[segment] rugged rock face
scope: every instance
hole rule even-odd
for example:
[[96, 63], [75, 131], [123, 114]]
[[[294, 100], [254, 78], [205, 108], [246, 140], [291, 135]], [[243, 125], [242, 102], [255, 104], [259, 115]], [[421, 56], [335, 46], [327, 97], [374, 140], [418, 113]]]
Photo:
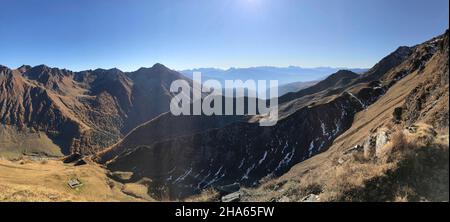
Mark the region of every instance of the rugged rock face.
[[[410, 125], [418, 121], [424, 122], [438, 128], [448, 127], [449, 121], [449, 89], [449, 68], [448, 64], [449, 52], [449, 32], [447, 31], [443, 38], [436, 38], [428, 42], [423, 47], [424, 55], [415, 66], [418, 66], [421, 74], [426, 76], [423, 82], [419, 83], [410, 93], [405, 100], [405, 102], [402, 107], [402, 114], [401, 118], [408, 124]], [[427, 71], [425, 66], [430, 66]]]
[[423, 68], [437, 51], [433, 49], [442, 44], [442, 36], [436, 40], [413, 47], [402, 47], [382, 60], [370, 70], [361, 76], [347, 71], [341, 71], [311, 87], [280, 98], [280, 120], [275, 127], [260, 127], [252, 121], [233, 122], [218, 129], [207, 129], [195, 131], [190, 135], [185, 134], [163, 140], [147, 140], [135, 135], [145, 135], [155, 122], [150, 122], [134, 131], [119, 144], [121, 152], [114, 153], [116, 157], [108, 162], [107, 167], [113, 171], [124, 171], [133, 172], [133, 181], [144, 177], [151, 178], [153, 189], [148, 192], [154, 196], [180, 198], [198, 192], [206, 187], [230, 184], [237, 182], [246, 186], [255, 186], [264, 177], [283, 174], [294, 165], [328, 149], [334, 140], [352, 126], [355, 114], [365, 110], [399, 81], [410, 74]]
[[[289, 169], [292, 164], [302, 161], [321, 151], [331, 142], [334, 137], [350, 126], [352, 115], [363, 108], [359, 102], [348, 93], [330, 103], [321, 105], [311, 108], [305, 107], [289, 117], [281, 121], [274, 127], [261, 127], [256, 123], [237, 122], [219, 129], [209, 130], [192, 135], [180, 137], [147, 145], [139, 143], [133, 152], [124, 153], [107, 165], [112, 171], [130, 171], [134, 173], [135, 178], [148, 177], [154, 181], [155, 195], [168, 195], [175, 199], [212, 185], [221, 185], [236, 182], [249, 186], [256, 185], [259, 179], [270, 174], [279, 175]], [[156, 192], [163, 187], [169, 192], [164, 194]], [[128, 136], [143, 132], [136, 131]]]
[[245, 120], [245, 117], [237, 116], [174, 116], [170, 113], [165, 113], [144, 124], [139, 126], [127, 135], [126, 139], [122, 140], [113, 146], [97, 154], [95, 158], [98, 162], [103, 164], [113, 159], [122, 154], [132, 152], [143, 144], [151, 145], [162, 141], [190, 135], [202, 132], [211, 129], [215, 129], [223, 127], [231, 123]]
[[356, 114], [351, 127], [335, 139], [327, 151], [295, 165], [283, 176], [265, 183], [258, 188], [249, 190], [247, 201], [266, 201], [279, 200], [286, 197], [292, 200], [301, 200], [305, 196], [313, 194], [319, 196], [321, 201], [448, 201], [448, 67], [448, 32], [445, 34], [412, 48], [411, 54], [400, 64], [381, 76], [377, 84], [386, 91], [375, 102]]
[[[41, 82], [29, 82], [19, 70], [11, 70], [5, 67], [0, 67], [0, 97], [2, 98], [0, 101], [0, 121], [2, 124], [16, 126], [20, 130], [26, 128], [33, 128], [34, 130], [47, 132], [47, 135], [55, 141], [55, 143], [60, 143], [63, 152], [68, 152], [71, 139], [79, 136], [84, 125], [78, 122], [71, 113], [67, 112], [61, 105], [61, 101], [55, 101], [53, 96], [50, 92], [40, 85], [40, 83], [48, 85], [56, 88], [57, 86], [50, 83], [49, 79], [43, 75], [37, 75], [33, 77]], [[58, 132], [65, 132], [67, 133], [61, 134]], [[37, 67], [39, 70], [41, 67]]]
[[[62, 153], [80, 152], [85, 154], [94, 153], [114, 143], [138, 125], [150, 120], [162, 113], [168, 111], [171, 95], [168, 89], [173, 80], [180, 79], [190, 81], [178, 73], [170, 70], [159, 63], [151, 68], [143, 68], [135, 72], [125, 73], [117, 69], [105, 70], [101, 69], [75, 72], [63, 69], [51, 68], [44, 65], [34, 67], [24, 66], [14, 70], [0, 65], [0, 121], [1, 125], [17, 127], [19, 130], [32, 129], [37, 132], [43, 132], [50, 138], [53, 143], [61, 148]], [[17, 152], [34, 152], [33, 148], [24, 151], [22, 147], [17, 147]], [[7, 152], [15, 152], [10, 146]], [[13, 131], [2, 131], [4, 135]], [[45, 152], [42, 148], [38, 148], [39, 152]]]

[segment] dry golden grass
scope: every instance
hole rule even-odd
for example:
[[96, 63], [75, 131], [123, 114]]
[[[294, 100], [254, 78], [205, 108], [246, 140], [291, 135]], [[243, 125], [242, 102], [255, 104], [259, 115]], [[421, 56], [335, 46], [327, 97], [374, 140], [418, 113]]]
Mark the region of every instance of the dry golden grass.
[[422, 124], [418, 126], [417, 132], [412, 134], [404, 131], [396, 131], [393, 135], [390, 142], [384, 146], [381, 154], [375, 159], [362, 162], [351, 160], [336, 168], [336, 176], [329, 179], [328, 188], [331, 191], [322, 198], [326, 200], [351, 201], [437, 201], [448, 200], [448, 140], [443, 142], [441, 138], [436, 136], [436, 134], [432, 127]]
[[61, 149], [55, 144], [49, 138], [45, 133], [32, 131], [32, 129], [24, 129], [20, 130], [16, 127], [7, 125], [0, 125], [0, 156], [4, 157], [8, 159], [20, 159], [23, 153], [36, 153], [45, 154], [51, 156], [62, 156]]
[[[436, 129], [437, 135], [433, 135], [434, 128], [419, 123], [419, 129], [415, 136], [403, 131], [405, 125], [395, 126], [392, 121], [392, 114], [396, 108], [405, 105], [405, 100], [415, 88], [429, 78], [440, 74], [432, 67], [439, 67], [443, 62], [442, 58], [447, 60], [448, 56], [435, 56], [429, 61], [429, 65], [420, 73], [414, 72], [405, 77], [394, 85], [380, 98], [366, 109], [356, 114], [351, 128], [338, 137], [327, 151], [317, 155], [298, 164], [284, 175], [257, 188], [248, 190], [249, 195], [245, 200], [254, 201], [271, 201], [286, 196], [293, 201], [299, 200], [303, 198], [295, 195], [306, 195], [300, 192], [294, 195], [290, 190], [294, 189], [300, 191], [311, 184], [319, 184], [322, 189], [320, 196], [320, 201], [420, 201], [425, 200], [440, 201], [449, 199], [448, 154], [448, 121], [435, 124], [448, 115], [448, 87], [443, 87], [444, 92], [443, 96], [436, 98], [437, 102], [429, 106], [423, 110], [411, 110], [419, 113], [420, 121], [439, 127], [447, 127], [446, 129]], [[392, 131], [391, 137], [393, 142], [389, 143], [379, 151], [378, 158], [374, 155], [365, 156], [361, 153], [357, 153], [350, 156], [343, 156], [343, 152], [356, 145], [362, 145], [373, 133], [382, 128], [387, 128]], [[390, 70], [394, 73], [399, 70]]]
[[[34, 160], [23, 158], [22, 160], [16, 161], [11, 161], [0, 158], [0, 201], [99, 201], [144, 201], [144, 199], [127, 195], [121, 191], [123, 185], [117, 182], [110, 180], [106, 175], [107, 171], [94, 163], [89, 161], [87, 165], [79, 166], [76, 167], [72, 165], [62, 163], [61, 161], [53, 159], [43, 160]], [[78, 178], [84, 185], [72, 190], [67, 183], [71, 178]], [[132, 190], [141, 195], [141, 190], [132, 185], [126, 185], [125, 190]]]
[[371, 158], [365, 158], [362, 151], [349, 155], [342, 164], [335, 161], [325, 168], [312, 169], [294, 177], [288, 178], [284, 177], [267, 182], [257, 189], [248, 189], [249, 196], [244, 200], [249, 201], [276, 201], [286, 197], [293, 201], [299, 201], [309, 194], [319, 195], [321, 201], [398, 201], [402, 202], [409, 201], [449, 201], [449, 170], [449, 145], [448, 134], [440, 135], [430, 126], [423, 124], [417, 124], [417, 132], [411, 133], [398, 127], [391, 135], [391, 141], [385, 145], [379, 155]]
[[134, 197], [149, 201], [156, 201], [151, 197], [149, 196], [148, 192], [148, 188], [146, 185], [137, 183], [127, 183], [122, 187], [121, 191], [126, 194], [131, 196]]
[[50, 189], [42, 186], [33, 186], [27, 185], [2, 183], [0, 186], [0, 201], [17, 202], [52, 202], [81, 201], [86, 201], [86, 199], [70, 194], [59, 191], [54, 189]]
[[207, 188], [201, 193], [197, 195], [192, 196], [184, 200], [186, 202], [218, 202], [220, 197], [219, 194], [215, 189], [211, 188]]

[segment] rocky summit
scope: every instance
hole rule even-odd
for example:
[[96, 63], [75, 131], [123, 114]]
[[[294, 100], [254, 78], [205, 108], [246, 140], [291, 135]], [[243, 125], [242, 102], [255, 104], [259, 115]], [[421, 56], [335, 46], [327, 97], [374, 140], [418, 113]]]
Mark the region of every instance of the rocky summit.
[[[48, 178], [67, 178], [73, 168], [78, 178], [69, 178], [72, 190], [98, 183], [97, 190], [109, 197], [105, 200], [154, 200], [291, 201], [381, 201], [418, 200], [448, 200], [448, 153], [448, 127], [449, 119], [448, 92], [449, 76], [448, 72], [449, 32], [412, 47], [402, 46], [382, 59], [370, 69], [362, 73], [340, 70], [298, 91], [285, 94], [278, 98], [278, 124], [264, 128], [258, 124], [264, 114], [222, 116], [190, 115], [176, 116], [169, 112], [171, 99], [175, 96], [169, 89], [175, 80], [184, 80], [188, 87], [195, 85], [190, 79], [160, 64], [130, 72], [124, 72], [118, 69], [99, 69], [76, 72], [42, 65], [33, 67], [24, 65], [16, 69], [0, 66], [0, 155], [9, 159], [21, 159], [20, 165], [27, 164], [26, 160], [33, 161], [29, 169], [12, 165], [16, 163], [1, 163], [0, 167], [28, 170], [36, 168], [44, 169]], [[85, 194], [81, 197], [57, 196], [54, 200], [95, 200], [94, 196]], [[418, 175], [426, 184], [415, 181], [401, 173], [409, 170]], [[16, 190], [17, 186], [3, 185], [5, 190]], [[23, 178], [19, 177], [7, 184], [19, 183]], [[88, 176], [78, 169], [89, 170], [93, 174]], [[37, 160], [43, 161], [46, 165], [35, 165]], [[436, 161], [436, 165], [426, 165], [431, 160]], [[8, 178], [12, 178], [9, 171], [3, 171]], [[38, 180], [38, 175], [26, 176]], [[67, 156], [61, 161], [53, 158]], [[250, 98], [244, 97], [245, 104]]]
[[51, 156], [67, 155], [75, 152], [85, 154], [93, 154], [115, 143], [137, 126], [169, 110], [169, 106], [172, 96], [169, 90], [170, 85], [174, 80], [183, 79], [190, 81], [177, 72], [170, 70], [159, 63], [150, 68], [142, 68], [134, 72], [123, 72], [117, 69], [104, 70], [100, 69], [77, 72], [40, 65], [35, 67], [23, 66], [17, 69], [0, 66], [0, 143], [5, 145], [0, 147], [0, 153], [24, 153], [28, 154], [37, 153]]
[[[226, 121], [220, 117], [206, 118], [202, 117], [180, 118], [172, 118], [170, 113], [164, 114], [134, 130], [116, 145], [98, 155], [100, 162], [105, 164], [109, 170], [132, 172], [133, 176], [129, 181], [138, 181], [145, 177], [152, 180], [149, 193], [157, 198], [168, 197], [175, 199], [182, 198], [198, 193], [207, 188], [236, 183], [246, 187], [256, 187], [269, 178], [276, 178], [287, 172], [294, 166], [320, 154], [326, 155], [330, 147], [334, 147], [343, 140], [343, 134], [356, 133], [362, 138], [368, 137], [369, 133], [355, 128], [355, 124], [362, 119], [375, 117], [387, 111], [390, 118], [374, 123], [369, 132], [393, 121], [399, 124], [409, 125], [419, 121], [425, 121], [439, 128], [448, 127], [448, 31], [445, 34], [418, 45], [410, 47], [402, 46], [384, 58], [372, 68], [361, 75], [345, 70], [332, 74], [327, 78], [308, 88], [280, 97], [280, 119], [277, 125], [270, 127], [259, 127], [256, 121], [259, 117], [255, 116], [234, 121]], [[181, 133], [177, 130], [167, 130], [164, 136], [153, 137], [154, 132], [162, 126], [175, 126], [179, 124], [190, 129]], [[391, 101], [395, 101], [395, 107], [384, 108], [380, 101]], [[413, 83], [404, 83], [413, 76], [417, 76]], [[400, 95], [393, 93], [394, 90], [402, 90]], [[346, 144], [348, 148], [359, 144]], [[397, 114], [393, 115], [395, 109]]]

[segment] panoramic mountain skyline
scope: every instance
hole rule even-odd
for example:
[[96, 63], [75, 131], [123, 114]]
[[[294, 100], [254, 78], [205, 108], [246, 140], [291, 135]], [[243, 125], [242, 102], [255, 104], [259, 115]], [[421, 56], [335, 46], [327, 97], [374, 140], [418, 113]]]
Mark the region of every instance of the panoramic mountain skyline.
[[[449, 202], [449, 55], [450, 51], [449, 4], [447, 0], [218, 0], [0, 0], [0, 170], [0, 202], [42, 201], [47, 202], [183, 202], [175, 207], [169, 204], [160, 208], [148, 203], [144, 216], [200, 216], [204, 219], [219, 216], [219, 212], [241, 212], [244, 217], [253, 212], [254, 206], [228, 205], [220, 208], [189, 204], [189, 202], [269, 202], [267, 209], [283, 216], [282, 207], [270, 207], [273, 202]], [[293, 206], [287, 208], [297, 217], [315, 212], [298, 210]], [[120, 206], [103, 215], [138, 216], [117, 211]], [[319, 207], [319, 214], [330, 214]]]
[[116, 67], [124, 71], [132, 71], [158, 62], [177, 70], [207, 67], [225, 68], [234, 67], [272, 66], [285, 67], [289, 66], [316, 67], [322, 66], [368, 68], [374, 65], [377, 61], [400, 45], [410, 46], [442, 33], [448, 26], [448, 0], [421, 1], [417, 0], [410, 1], [406, 4], [402, 1], [367, 1], [347, 0], [343, 1], [253, 0], [210, 1], [201, 0], [161, 1], [81, 1], [20, 1], [2, 0], [2, 12], [0, 16], [0, 47], [3, 52], [0, 56], [1, 64], [11, 67], [17, 67], [23, 64], [37, 65], [44, 64], [54, 67], [63, 67], [76, 71], [98, 68], [108, 69]]

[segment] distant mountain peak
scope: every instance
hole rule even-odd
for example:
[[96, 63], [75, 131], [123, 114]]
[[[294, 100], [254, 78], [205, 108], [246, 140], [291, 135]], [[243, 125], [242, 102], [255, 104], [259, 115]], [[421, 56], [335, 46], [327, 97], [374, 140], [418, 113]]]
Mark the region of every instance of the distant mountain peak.
[[[32, 67], [25, 65], [13, 70], [5, 66], [0, 66], [0, 101], [4, 101], [0, 106], [0, 127], [5, 124], [17, 127], [30, 127], [47, 134], [64, 155], [71, 152], [92, 153], [113, 143], [140, 124], [150, 120], [159, 115], [168, 111], [172, 95], [167, 91], [174, 79], [185, 78], [177, 72], [171, 70], [160, 64], [156, 64], [151, 68], [143, 68], [137, 71], [124, 73], [119, 68], [87, 70], [78, 72], [42, 65]], [[17, 146], [18, 152], [22, 152], [23, 147]], [[48, 150], [49, 154], [54, 151]]]
[[354, 72], [346, 69], [343, 69], [338, 71], [334, 74], [341, 75], [346, 74], [350, 74], [355, 75], [356, 74], [357, 76], [357, 73]]
[[109, 71], [122, 72], [121, 70], [115, 67], [110, 69], [109, 70]]
[[170, 70], [169, 68], [164, 65], [160, 63], [156, 63], [151, 67], [142, 67], [137, 70], [134, 72], [131, 73], [149, 73], [147, 74], [157, 73]]
[[32, 67], [29, 65], [25, 65], [25, 64], [21, 66], [16, 69], [18, 70], [22, 73], [23, 73], [31, 69]]
[[326, 78], [326, 80], [331, 80], [336, 81], [345, 78], [355, 78], [359, 76], [360, 75], [356, 73], [349, 70], [340, 70]]
[[167, 67], [160, 63], [156, 63], [150, 68], [155, 69], [169, 69]]
[[42, 64], [32, 67], [32, 69], [39, 70], [45, 70], [52, 69], [50, 67], [44, 64]]

